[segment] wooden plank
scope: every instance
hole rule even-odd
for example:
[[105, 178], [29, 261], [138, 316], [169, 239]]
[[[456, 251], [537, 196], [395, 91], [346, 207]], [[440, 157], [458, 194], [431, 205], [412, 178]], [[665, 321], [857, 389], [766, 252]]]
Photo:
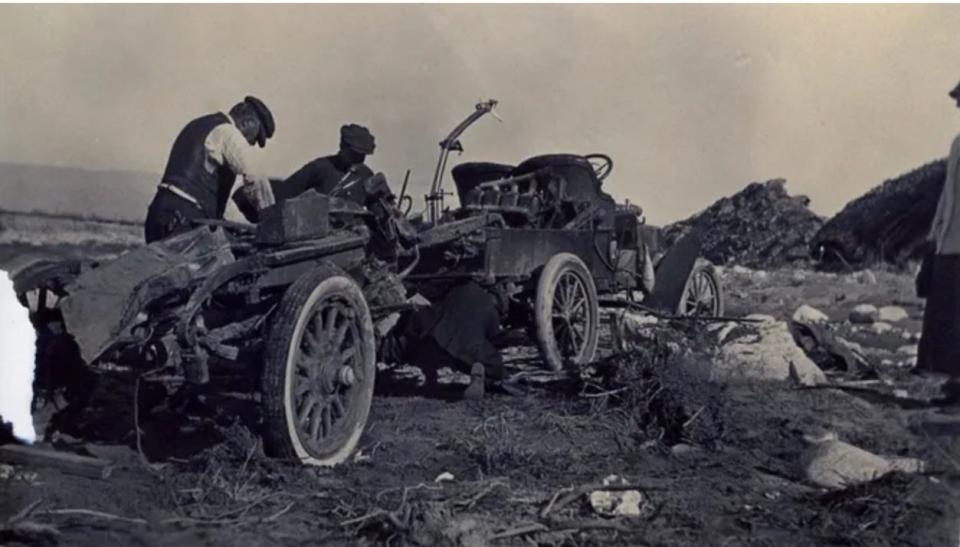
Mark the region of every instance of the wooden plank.
[[113, 469], [113, 462], [101, 458], [91, 457], [33, 446], [7, 444], [0, 446], [0, 460], [12, 464], [51, 467], [58, 469], [65, 473], [99, 479], [108, 479]]

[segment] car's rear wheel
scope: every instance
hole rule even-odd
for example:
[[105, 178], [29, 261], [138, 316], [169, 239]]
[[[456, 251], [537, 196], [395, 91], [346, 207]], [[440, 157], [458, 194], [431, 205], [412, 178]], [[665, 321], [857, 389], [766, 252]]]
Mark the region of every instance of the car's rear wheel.
[[702, 259], [698, 259], [688, 278], [681, 297], [677, 314], [683, 316], [721, 317], [724, 313], [724, 296], [718, 273], [711, 263]]
[[579, 366], [592, 360], [597, 349], [599, 329], [599, 306], [595, 284], [590, 272], [581, 259], [571, 253], [560, 253], [552, 257], [544, 267], [539, 277], [535, 299], [535, 318], [536, 336], [541, 355], [546, 366], [553, 370], [561, 370], [569, 363]]
[[355, 282], [340, 269], [330, 265], [324, 265], [298, 278], [283, 296], [269, 332], [262, 381], [265, 447], [270, 455], [296, 459], [310, 465], [331, 466], [344, 462], [356, 447], [364, 430], [371, 406], [376, 368], [374, 331], [370, 313], [362, 292]]

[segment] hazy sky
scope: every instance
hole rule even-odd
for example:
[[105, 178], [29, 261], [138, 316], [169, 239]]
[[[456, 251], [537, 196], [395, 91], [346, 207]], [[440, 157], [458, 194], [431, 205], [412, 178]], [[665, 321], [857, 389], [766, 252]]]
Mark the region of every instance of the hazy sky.
[[279, 130], [261, 157], [271, 174], [286, 175], [314, 157], [335, 151], [342, 122], [369, 124], [379, 147], [369, 163], [399, 185], [406, 168], [412, 168], [415, 195], [421, 195], [429, 181], [441, 138], [484, 97], [499, 98], [503, 124], [485, 117], [464, 136], [465, 160], [517, 162], [530, 155], [552, 152], [606, 152], [616, 160], [608, 191], [642, 205], [654, 223], [683, 217], [755, 180], [784, 177], [791, 192], [809, 194], [814, 211], [829, 215], [871, 186], [946, 153], [951, 137], [960, 130], [960, 114], [945, 95], [960, 78], [960, 6], [762, 6], [441, 5], [25, 6], [0, 5], [0, 160], [73, 166], [161, 171], [175, 133], [192, 117], [229, 106], [248, 92], [263, 98], [273, 110]]

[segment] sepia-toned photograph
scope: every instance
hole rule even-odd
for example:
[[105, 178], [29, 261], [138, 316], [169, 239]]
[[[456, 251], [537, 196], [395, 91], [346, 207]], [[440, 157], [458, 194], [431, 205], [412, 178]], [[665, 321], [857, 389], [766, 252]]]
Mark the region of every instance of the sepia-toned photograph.
[[0, 546], [313, 546], [960, 546], [960, 5], [934, 4], [4, 4], [0, 17]]

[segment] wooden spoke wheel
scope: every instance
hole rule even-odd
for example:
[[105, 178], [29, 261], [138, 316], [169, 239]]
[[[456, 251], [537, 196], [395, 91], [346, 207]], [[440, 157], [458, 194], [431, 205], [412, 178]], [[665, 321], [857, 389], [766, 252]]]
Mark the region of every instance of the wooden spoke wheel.
[[363, 432], [371, 405], [376, 367], [374, 333], [370, 312], [360, 289], [350, 277], [336, 267], [325, 265], [302, 276], [287, 290], [274, 317], [267, 344], [262, 382], [262, 398], [264, 407], [265, 447], [271, 455], [297, 459], [310, 465], [331, 466], [345, 461], [355, 449]]
[[542, 358], [551, 370], [562, 370], [567, 362], [580, 365], [592, 360], [597, 349], [599, 328], [599, 309], [596, 288], [591, 274], [581, 259], [571, 253], [560, 253], [550, 259], [540, 274], [535, 300], [535, 318], [536, 336]]
[[712, 264], [704, 260], [698, 260], [688, 277], [679, 306], [678, 315], [689, 316], [720, 317], [724, 312], [724, 297], [721, 284], [716, 270]]

